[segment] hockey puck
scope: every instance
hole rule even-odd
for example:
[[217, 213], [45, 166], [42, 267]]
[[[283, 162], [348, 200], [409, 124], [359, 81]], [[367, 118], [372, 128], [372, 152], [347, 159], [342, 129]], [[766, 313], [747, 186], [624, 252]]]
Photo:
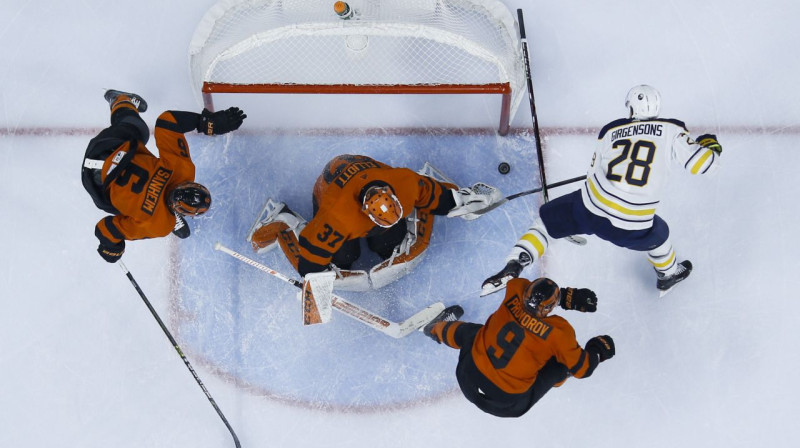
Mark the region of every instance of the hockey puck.
[[501, 162], [498, 166], [498, 172], [504, 175], [509, 173], [511, 168], [509, 164], [505, 162]]

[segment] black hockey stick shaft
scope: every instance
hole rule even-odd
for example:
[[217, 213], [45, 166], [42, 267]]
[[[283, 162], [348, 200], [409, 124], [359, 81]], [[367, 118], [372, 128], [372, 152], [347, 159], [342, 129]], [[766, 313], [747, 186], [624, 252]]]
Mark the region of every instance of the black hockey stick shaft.
[[532, 118], [532, 122], [540, 175], [543, 186], [541, 190], [543, 194], [544, 202], [548, 202], [549, 198], [544, 164], [543, 153], [540, 134], [538, 117], [536, 109], [534, 92], [533, 88], [531, 71], [529, 54], [525, 29], [522, 9], [517, 9], [519, 27], [523, 53], [529, 102]]
[[215, 401], [182, 351], [182, 350], [161, 319], [141, 288], [125, 265], [120, 260], [119, 264], [125, 274], [142, 299], [149, 310], [187, 367], [213, 407], [233, 437], [236, 448], [241, 448], [240, 442], [236, 434], [228, 421]]
[[505, 198], [507, 200], [511, 200], [523, 196], [539, 192], [547, 189], [556, 187], [576, 182], [582, 180], [586, 179], [586, 175], [581, 175], [583, 176], [579, 176], [561, 181], [548, 185], [510, 195]]

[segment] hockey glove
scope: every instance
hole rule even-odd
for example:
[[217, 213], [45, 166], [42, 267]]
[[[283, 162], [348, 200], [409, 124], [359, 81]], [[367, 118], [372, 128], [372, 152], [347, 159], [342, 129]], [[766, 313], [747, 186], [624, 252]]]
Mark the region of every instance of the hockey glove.
[[100, 243], [97, 250], [101, 257], [106, 261], [110, 263], [114, 263], [118, 261], [122, 256], [124, 252], [125, 248], [125, 242], [124, 240], [117, 244], [106, 244]]
[[704, 134], [696, 138], [696, 142], [702, 146], [711, 150], [715, 152], [719, 155], [721, 155], [722, 149], [721, 145], [718, 141], [716, 135], [710, 134]]
[[211, 112], [206, 109], [202, 111], [200, 122], [197, 128], [198, 132], [208, 135], [222, 135], [239, 128], [247, 116], [243, 111], [236, 107], [232, 107], [221, 111]]
[[599, 356], [599, 361], [602, 362], [613, 357], [615, 354], [615, 346], [612, 338], [607, 335], [602, 336], [596, 336], [592, 338], [586, 343], [585, 350], [591, 354]]
[[597, 308], [597, 296], [592, 290], [583, 288], [579, 289], [573, 288], [561, 288], [561, 296], [560, 305], [563, 309], [570, 310], [576, 310], [582, 312], [595, 312]]

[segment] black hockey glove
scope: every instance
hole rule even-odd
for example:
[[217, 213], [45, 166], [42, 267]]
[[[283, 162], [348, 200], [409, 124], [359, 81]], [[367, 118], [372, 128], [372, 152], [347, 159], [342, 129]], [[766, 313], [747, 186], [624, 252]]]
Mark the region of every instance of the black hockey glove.
[[124, 240], [117, 244], [111, 244], [111, 245], [100, 243], [97, 250], [101, 257], [106, 261], [110, 263], [114, 263], [118, 261], [122, 256], [124, 252], [125, 248], [125, 242]]
[[615, 346], [612, 338], [607, 335], [602, 336], [595, 336], [588, 341], [585, 346], [585, 350], [591, 354], [599, 356], [599, 361], [602, 362], [613, 357], [615, 354]]
[[221, 111], [211, 112], [206, 109], [202, 110], [200, 122], [197, 127], [197, 131], [209, 135], [222, 135], [239, 128], [247, 116], [243, 111], [236, 107], [232, 107]]
[[718, 141], [716, 135], [710, 134], [704, 134], [696, 138], [696, 142], [702, 146], [711, 150], [715, 152], [719, 155], [721, 155], [722, 149], [721, 145]]
[[573, 288], [561, 288], [561, 296], [560, 305], [563, 309], [570, 310], [576, 310], [582, 312], [595, 312], [597, 308], [597, 296], [592, 290], [584, 288], [579, 289]]

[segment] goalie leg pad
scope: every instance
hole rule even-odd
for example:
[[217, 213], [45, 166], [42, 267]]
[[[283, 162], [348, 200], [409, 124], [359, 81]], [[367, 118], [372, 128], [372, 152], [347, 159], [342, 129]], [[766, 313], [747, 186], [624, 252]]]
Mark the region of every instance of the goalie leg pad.
[[272, 249], [277, 246], [278, 237], [281, 232], [292, 231], [297, 236], [305, 225], [306, 221], [300, 216], [291, 210], [283, 202], [275, 202], [269, 199], [262, 210], [261, 214], [252, 227], [248, 235], [247, 240], [251, 245], [254, 251], [258, 253], [264, 253]]

